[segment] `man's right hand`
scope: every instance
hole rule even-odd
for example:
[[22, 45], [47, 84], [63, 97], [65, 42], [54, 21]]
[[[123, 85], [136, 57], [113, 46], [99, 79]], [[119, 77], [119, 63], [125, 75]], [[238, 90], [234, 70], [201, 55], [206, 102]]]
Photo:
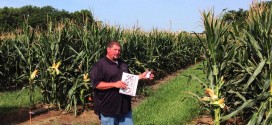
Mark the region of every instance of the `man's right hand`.
[[118, 81], [114, 83], [116, 88], [126, 89], [127, 88], [127, 84], [126, 84], [122, 81]]

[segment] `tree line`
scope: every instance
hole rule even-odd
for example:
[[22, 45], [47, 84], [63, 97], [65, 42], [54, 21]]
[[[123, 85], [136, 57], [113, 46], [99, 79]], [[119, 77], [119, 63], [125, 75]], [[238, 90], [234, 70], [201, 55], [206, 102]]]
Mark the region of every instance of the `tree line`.
[[87, 19], [91, 22], [94, 21], [91, 11], [87, 10], [82, 10], [73, 12], [69, 12], [65, 10], [59, 10], [50, 6], [39, 7], [30, 5], [29, 5], [18, 8], [8, 7], [0, 8], [0, 31], [3, 32], [7, 32], [15, 30], [23, 25], [24, 22], [27, 22], [30, 26], [34, 28], [38, 28], [44, 30], [46, 30], [48, 22], [51, 21], [54, 23], [56, 23], [65, 19], [76, 20], [74, 21], [79, 23]]

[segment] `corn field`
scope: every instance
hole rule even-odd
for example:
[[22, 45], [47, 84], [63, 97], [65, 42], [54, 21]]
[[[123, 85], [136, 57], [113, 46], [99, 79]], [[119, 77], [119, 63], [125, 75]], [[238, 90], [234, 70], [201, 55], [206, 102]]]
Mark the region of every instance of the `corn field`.
[[[132, 73], [136, 74], [144, 71], [147, 69], [153, 69], [156, 73], [156, 79], [160, 79], [169, 73], [177, 71], [177, 70], [194, 63], [198, 60], [201, 54], [200, 44], [197, 38], [187, 33], [172, 33], [164, 31], [160, 31], [155, 29], [151, 32], [145, 32], [139, 29], [122, 29], [118, 27], [113, 27], [105, 25], [99, 22], [89, 22], [87, 18], [85, 22], [77, 22], [70, 20], [64, 20], [56, 24], [48, 20], [47, 30], [39, 30], [39, 28], [30, 27], [26, 21], [22, 27], [21, 32], [14, 32], [14, 38], [1, 39], [0, 44], [0, 89], [5, 90], [12, 87], [27, 89], [29, 93], [29, 98], [32, 106], [34, 105], [33, 94], [34, 91], [40, 91], [43, 97], [43, 102], [57, 106], [68, 111], [73, 111], [77, 116], [77, 104], [85, 105], [87, 101], [87, 97], [92, 96], [92, 90], [89, 78], [89, 72], [95, 62], [105, 55], [106, 45], [108, 41], [117, 40], [122, 44], [122, 57], [128, 64]], [[143, 87], [150, 83], [142, 83]]]
[[223, 22], [220, 17], [215, 17], [212, 11], [202, 13], [203, 21], [205, 28], [206, 38], [203, 40], [199, 39], [202, 44], [206, 59], [205, 63], [205, 71], [207, 75], [207, 82], [201, 81], [205, 88], [205, 93], [204, 97], [197, 96], [204, 105], [204, 106], [208, 108], [213, 116], [214, 124], [218, 125], [222, 124], [226, 124], [229, 119], [234, 119], [235, 124], [262, 125], [267, 125], [272, 124], [271, 96], [272, 94], [272, 69], [271, 65], [272, 61], [272, 26], [271, 28], [272, 20], [272, 6], [264, 3], [253, 3], [250, 8], [247, 19], [245, 22], [247, 26], [243, 29], [239, 29], [235, 22], [229, 23]]

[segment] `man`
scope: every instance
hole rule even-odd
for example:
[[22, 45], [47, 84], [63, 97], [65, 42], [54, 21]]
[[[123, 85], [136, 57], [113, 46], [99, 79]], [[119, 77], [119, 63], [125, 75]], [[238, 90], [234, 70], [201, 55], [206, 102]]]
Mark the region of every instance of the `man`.
[[[94, 112], [98, 115], [102, 125], [133, 125], [132, 115], [131, 108], [131, 96], [120, 94], [119, 91], [120, 88], [124, 89], [128, 86], [121, 80], [123, 71], [129, 73], [128, 65], [120, 58], [121, 52], [121, 46], [119, 42], [115, 41], [108, 42], [106, 56], [99, 60], [94, 66], [91, 71], [91, 77], [92, 83], [94, 90]], [[139, 75], [139, 79], [147, 79], [147, 71]], [[152, 73], [148, 79], [153, 79], [154, 75]]]

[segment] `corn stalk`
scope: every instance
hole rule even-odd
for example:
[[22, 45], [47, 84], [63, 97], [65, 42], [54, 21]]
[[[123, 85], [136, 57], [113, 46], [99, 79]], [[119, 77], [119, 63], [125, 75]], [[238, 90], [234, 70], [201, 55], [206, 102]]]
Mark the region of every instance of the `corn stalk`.
[[[229, 64], [233, 62], [233, 57], [235, 57], [235, 54], [236, 46], [231, 46], [232, 42], [228, 40], [230, 39], [230, 38], [228, 30], [230, 26], [219, 19], [216, 19], [211, 11], [207, 13], [205, 11], [202, 13], [203, 19], [203, 21], [205, 29], [205, 35], [206, 39], [204, 40], [200, 39], [200, 37], [196, 34], [201, 42], [202, 46], [204, 49], [205, 56], [206, 62], [204, 63], [206, 68], [205, 72], [207, 73], [207, 77], [206, 77], [209, 82], [210, 83], [206, 83], [202, 82], [206, 88], [205, 94], [209, 97], [204, 97], [200, 100], [203, 101], [207, 101], [206, 106], [210, 108], [212, 115], [213, 113], [214, 123], [215, 125], [219, 125], [222, 121], [221, 116], [224, 110], [221, 110], [226, 108], [225, 103], [225, 98], [226, 96], [222, 93], [224, 93], [225, 75], [230, 69]], [[208, 102], [209, 105], [207, 105]]]

